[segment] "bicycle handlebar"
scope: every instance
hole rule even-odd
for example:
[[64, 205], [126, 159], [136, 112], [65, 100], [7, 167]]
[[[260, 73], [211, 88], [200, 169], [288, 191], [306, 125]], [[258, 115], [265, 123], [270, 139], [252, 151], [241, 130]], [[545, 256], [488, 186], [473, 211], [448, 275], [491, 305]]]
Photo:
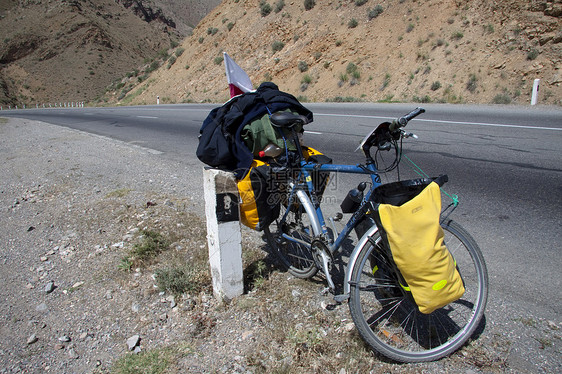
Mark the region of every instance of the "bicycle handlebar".
[[409, 121], [421, 114], [425, 112], [425, 108], [418, 107], [411, 112], [397, 119], [392, 121], [389, 127], [389, 129], [391, 133], [396, 131], [400, 129], [401, 127], [405, 127]]

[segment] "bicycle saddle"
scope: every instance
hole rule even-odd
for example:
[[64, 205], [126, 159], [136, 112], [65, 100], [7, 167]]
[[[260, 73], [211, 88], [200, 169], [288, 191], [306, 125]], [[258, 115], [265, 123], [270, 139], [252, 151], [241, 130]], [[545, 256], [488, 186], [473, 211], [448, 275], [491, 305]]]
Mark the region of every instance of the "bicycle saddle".
[[303, 115], [295, 114], [290, 112], [284, 111], [286, 112], [278, 112], [274, 113], [270, 116], [270, 120], [273, 126], [281, 128], [290, 128], [296, 125], [304, 125], [308, 123], [307, 118]]

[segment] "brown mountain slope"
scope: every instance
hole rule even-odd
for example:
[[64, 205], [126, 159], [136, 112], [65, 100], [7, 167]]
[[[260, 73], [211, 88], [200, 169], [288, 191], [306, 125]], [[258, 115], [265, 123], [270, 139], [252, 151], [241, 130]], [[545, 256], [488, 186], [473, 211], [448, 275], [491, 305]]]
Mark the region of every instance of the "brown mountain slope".
[[6, 11], [1, 22], [3, 36], [0, 42], [0, 54], [1, 74], [8, 90], [5, 100], [32, 105], [37, 102], [82, 101], [92, 100], [103, 93], [104, 87], [142, 63], [144, 59], [155, 55], [157, 50], [170, 47], [169, 35], [157, 30], [112, 0], [83, 1], [34, 1], [20, 2], [19, 6]]
[[174, 30], [180, 35], [185, 36], [190, 35], [195, 25], [211, 11], [215, 7], [222, 1], [218, 0], [120, 0], [114, 0], [122, 4], [128, 9], [132, 9], [136, 15], [148, 22], [155, 20], [162, 20], [166, 24], [170, 25], [171, 20]]
[[529, 103], [534, 78], [541, 78], [540, 103], [561, 105], [562, 101], [562, 76], [560, 71], [562, 56], [562, 1], [507, 0], [501, 1], [471, 0], [367, 0], [317, 1], [312, 9], [306, 11], [303, 0], [285, 1], [267, 0], [272, 11], [263, 17], [264, 2], [257, 0], [225, 0], [203, 20], [181, 47], [185, 52], [174, 61], [154, 72], [150, 79], [134, 87], [126, 102], [155, 104], [157, 95], [165, 102], [208, 101], [223, 101], [229, 98], [221, 57], [224, 50], [249, 74], [256, 87], [261, 81], [272, 80], [284, 90], [311, 101], [342, 100], [378, 101], [383, 100], [484, 103]]
[[136, 77], [138, 68], [148, 61], [148, 65], [157, 54], [166, 55], [165, 51], [178, 40], [191, 32], [193, 25], [218, 4], [221, 0], [79, 0], [0, 0], [0, 105], [32, 106], [36, 104], [75, 101], [91, 101], [101, 96], [109, 85], [127, 75]]

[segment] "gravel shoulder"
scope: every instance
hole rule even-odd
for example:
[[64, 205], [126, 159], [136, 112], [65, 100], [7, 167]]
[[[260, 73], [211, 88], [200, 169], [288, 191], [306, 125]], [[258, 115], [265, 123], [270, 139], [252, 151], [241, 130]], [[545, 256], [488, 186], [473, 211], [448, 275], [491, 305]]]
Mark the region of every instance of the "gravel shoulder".
[[[154, 274], [163, 266], [174, 263], [205, 263], [206, 242], [201, 190], [195, 190], [183, 181], [188, 178], [201, 180], [200, 168], [193, 170], [148, 149], [81, 132], [30, 120], [0, 118], [0, 173], [0, 280], [0, 373], [124, 373], [128, 364], [148, 367], [155, 362], [163, 363], [166, 372], [300, 372], [344, 373], [361, 372], [440, 372], [546, 372], [561, 372], [561, 324], [491, 296], [485, 329], [478, 338], [450, 357], [435, 363], [416, 365], [392, 364], [371, 353], [354, 330], [346, 304], [330, 309], [331, 297], [322, 294], [323, 280], [301, 281], [277, 270], [273, 261], [263, 249], [259, 234], [243, 230], [244, 258], [247, 293], [226, 305], [213, 298], [207, 275], [202, 274], [203, 285], [195, 291], [175, 296], [156, 287]], [[123, 261], [143, 230], [157, 230], [172, 239], [170, 249], [156, 260], [138, 267], [125, 268]]]

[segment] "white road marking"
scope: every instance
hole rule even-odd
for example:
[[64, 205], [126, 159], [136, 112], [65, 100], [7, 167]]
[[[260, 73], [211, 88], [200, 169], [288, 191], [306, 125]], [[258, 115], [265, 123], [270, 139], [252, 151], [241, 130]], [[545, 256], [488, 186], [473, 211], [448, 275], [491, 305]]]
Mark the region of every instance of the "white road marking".
[[[419, 121], [439, 123], [450, 124], [472, 125], [494, 127], [521, 128], [528, 129], [551, 130], [558, 131], [562, 131], [562, 128], [543, 127], [539, 126], [515, 125], [505, 124], [485, 123], [471, 122], [451, 121], [439, 120], [419, 119], [415, 119], [415, 121]], [[372, 116], [364, 115], [334, 114], [314, 113], [315, 116], [347, 117], [364, 118], [369, 118], [389, 120], [395, 119], [390, 117]]]

